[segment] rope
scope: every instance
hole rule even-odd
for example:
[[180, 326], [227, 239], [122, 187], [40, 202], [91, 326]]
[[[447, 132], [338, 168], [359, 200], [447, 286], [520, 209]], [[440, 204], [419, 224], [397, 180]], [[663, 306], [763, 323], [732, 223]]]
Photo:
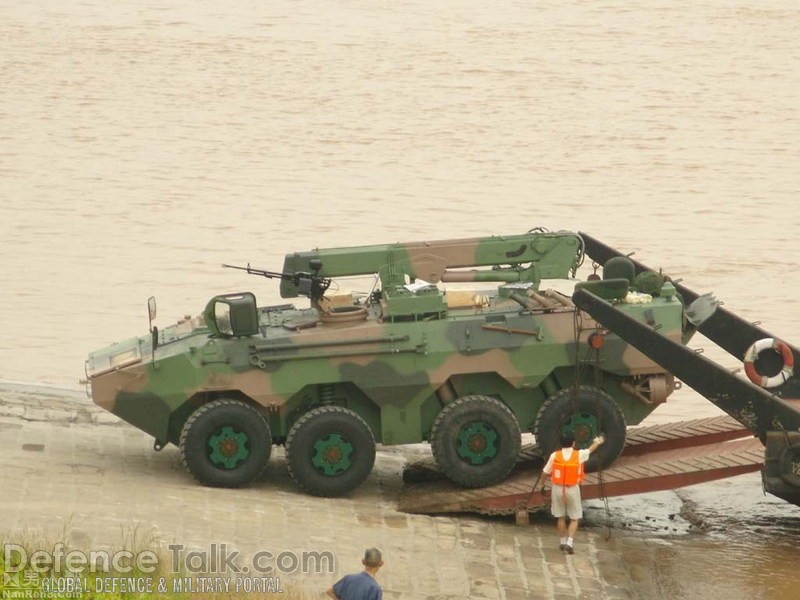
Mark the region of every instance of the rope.
[[[599, 463], [597, 474], [600, 497], [603, 501], [606, 519], [606, 532], [605, 541], [609, 541], [612, 535], [611, 524], [611, 516], [608, 498], [605, 493], [603, 474], [603, 468], [602, 463]], [[599, 350], [594, 350], [594, 358], [595, 384], [598, 389], [602, 389], [602, 371], [600, 368], [600, 354]], [[596, 412], [598, 416], [598, 427], [602, 435], [602, 423], [602, 412], [600, 409], [600, 397], [598, 396], [596, 402]]]
[[[573, 314], [573, 322], [575, 346], [575, 375], [573, 387], [572, 402], [573, 413], [577, 413], [579, 408], [578, 401], [581, 382], [583, 378], [582, 367], [584, 363], [580, 358], [580, 334], [583, 329], [581, 312], [577, 308]], [[608, 498], [605, 493], [602, 463], [599, 463], [597, 472], [599, 495], [603, 500], [606, 519], [606, 541], [611, 539], [611, 516]], [[602, 390], [602, 371], [600, 367], [600, 351], [589, 346], [587, 352], [585, 364], [593, 364], [594, 378], [595, 389]], [[602, 412], [600, 402], [600, 396], [598, 395], [595, 402], [595, 412], [597, 416], [599, 433], [602, 434]]]
[[576, 308], [573, 314], [573, 323], [575, 346], [575, 373], [573, 385], [572, 404], [573, 412], [578, 412], [578, 397], [580, 389], [580, 383], [582, 379], [581, 368], [582, 362], [580, 359], [580, 333], [582, 330], [582, 317], [580, 311]]

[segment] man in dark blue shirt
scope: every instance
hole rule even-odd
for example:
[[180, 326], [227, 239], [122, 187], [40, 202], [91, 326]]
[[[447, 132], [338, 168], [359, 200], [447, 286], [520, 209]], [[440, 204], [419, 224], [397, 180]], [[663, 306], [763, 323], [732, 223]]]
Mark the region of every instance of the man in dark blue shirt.
[[365, 570], [357, 574], [346, 575], [327, 590], [327, 595], [334, 600], [382, 600], [382, 589], [375, 579], [377, 572], [383, 565], [381, 552], [376, 548], [371, 548], [366, 550], [362, 563]]

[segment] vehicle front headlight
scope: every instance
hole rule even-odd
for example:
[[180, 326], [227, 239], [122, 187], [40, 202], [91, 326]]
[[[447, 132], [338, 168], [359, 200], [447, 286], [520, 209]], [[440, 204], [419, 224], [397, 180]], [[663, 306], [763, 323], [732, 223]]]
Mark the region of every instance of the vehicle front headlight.
[[141, 360], [141, 354], [138, 346], [130, 349], [110, 356], [109, 359], [109, 366], [112, 368], [120, 368], [132, 364]]

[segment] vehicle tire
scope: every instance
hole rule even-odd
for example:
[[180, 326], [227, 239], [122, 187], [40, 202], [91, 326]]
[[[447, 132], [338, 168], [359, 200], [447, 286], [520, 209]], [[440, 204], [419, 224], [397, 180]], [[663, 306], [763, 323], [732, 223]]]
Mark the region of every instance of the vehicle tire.
[[624, 449], [626, 437], [626, 425], [624, 416], [619, 407], [609, 395], [601, 390], [590, 386], [579, 386], [576, 402], [574, 388], [565, 388], [547, 399], [540, 409], [536, 419], [533, 432], [537, 443], [545, 457], [559, 448], [562, 432], [566, 431], [574, 434], [578, 449], [588, 448], [596, 436], [603, 434], [606, 440], [591, 456], [585, 465], [585, 471], [590, 472], [610, 466]]
[[369, 475], [374, 464], [376, 452], [374, 436], [365, 421], [353, 411], [339, 406], [326, 406], [316, 408], [302, 415], [290, 429], [285, 445], [287, 463], [290, 476], [301, 489], [314, 496], [334, 497], [343, 495], [358, 487]]
[[797, 465], [800, 465], [800, 444], [795, 444], [784, 447], [781, 451], [779, 457], [779, 469], [780, 477], [788, 484], [795, 487], [800, 487], [800, 475], [798, 471]]
[[473, 395], [460, 398], [446, 405], [435, 419], [431, 434], [431, 443], [433, 455], [439, 467], [449, 479], [462, 486], [471, 488], [489, 486], [503, 481], [515, 466], [521, 448], [521, 432], [516, 417], [508, 407], [499, 400], [487, 396]]
[[182, 428], [179, 443], [183, 465], [202, 485], [232, 488], [245, 486], [259, 477], [267, 466], [272, 448], [271, 434], [267, 422], [255, 408], [241, 401], [232, 399], [219, 399], [204, 405], [192, 413]]

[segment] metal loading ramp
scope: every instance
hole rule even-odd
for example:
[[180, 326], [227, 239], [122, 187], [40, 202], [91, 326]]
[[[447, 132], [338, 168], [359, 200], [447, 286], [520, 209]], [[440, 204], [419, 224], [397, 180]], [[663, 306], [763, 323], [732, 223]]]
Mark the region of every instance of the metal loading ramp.
[[[764, 459], [764, 446], [747, 428], [728, 416], [629, 429], [624, 453], [608, 469], [587, 475], [581, 487], [583, 500], [673, 489], [761, 470]], [[523, 447], [517, 467], [507, 480], [495, 486], [477, 489], [464, 489], [442, 479], [431, 481], [437, 477], [434, 462], [426, 460], [409, 466], [403, 478], [418, 482], [407, 483], [399, 499], [399, 510], [410, 513], [432, 514], [455, 513], [473, 513], [494, 515], [524, 515], [528, 512], [549, 506], [549, 495], [543, 496], [538, 492], [532, 493], [532, 487], [539, 477], [544, 462], [535, 445]]]

